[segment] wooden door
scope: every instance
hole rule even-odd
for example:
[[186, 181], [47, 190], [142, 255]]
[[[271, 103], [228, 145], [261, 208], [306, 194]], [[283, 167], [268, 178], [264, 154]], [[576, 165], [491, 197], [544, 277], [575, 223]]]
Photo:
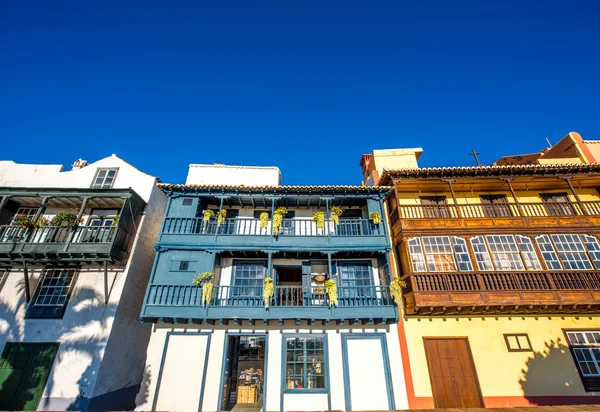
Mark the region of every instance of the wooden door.
[[565, 193], [554, 193], [550, 194], [540, 194], [547, 211], [548, 215], [553, 216], [569, 216], [575, 214], [573, 207], [567, 194]]
[[484, 404], [475, 368], [467, 338], [424, 338], [425, 349], [435, 406], [437, 408], [483, 408]]
[[447, 201], [445, 196], [421, 196], [420, 200], [423, 210], [423, 218], [446, 218], [450, 217]]

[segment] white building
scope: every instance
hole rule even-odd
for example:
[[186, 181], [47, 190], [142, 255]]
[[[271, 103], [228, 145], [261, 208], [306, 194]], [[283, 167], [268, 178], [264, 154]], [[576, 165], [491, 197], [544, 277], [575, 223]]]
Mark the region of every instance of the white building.
[[0, 410], [88, 410], [123, 409], [131, 406], [140, 387], [146, 361], [146, 350], [151, 328], [139, 322], [139, 312], [155, 253], [153, 249], [166, 204], [166, 196], [156, 187], [157, 179], [140, 171], [114, 155], [90, 164], [79, 159], [68, 172], [60, 165], [17, 164], [11, 161], [0, 162]]
[[[280, 169], [214, 165], [192, 165], [185, 185], [159, 184], [169, 200], [156, 247], [158, 251], [141, 314], [142, 320], [153, 325], [147, 356], [146, 385], [138, 398], [137, 410], [202, 411], [233, 410], [257, 411], [340, 410], [385, 410], [402, 409], [408, 407], [397, 330], [398, 310], [389, 294], [388, 230], [382, 205], [389, 188], [336, 186], [280, 186]], [[207, 272], [212, 275], [213, 292], [208, 304], [203, 303], [203, 287], [193, 284], [194, 277]], [[324, 284], [330, 279], [336, 282], [338, 301], [335, 305]], [[263, 297], [265, 278], [271, 278], [274, 285], [272, 297]], [[373, 214], [379, 214], [382, 223], [377, 223]], [[337, 220], [332, 215], [343, 209]]]

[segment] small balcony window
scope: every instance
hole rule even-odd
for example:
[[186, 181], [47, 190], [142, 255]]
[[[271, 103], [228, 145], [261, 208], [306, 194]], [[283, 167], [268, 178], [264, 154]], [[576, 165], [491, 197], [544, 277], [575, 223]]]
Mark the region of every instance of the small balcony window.
[[90, 188], [99, 189], [108, 189], [112, 188], [117, 175], [118, 169], [104, 168], [98, 168], [96, 175]]
[[77, 269], [65, 268], [51, 268], [44, 271], [35, 295], [28, 309], [26, 318], [62, 318], [65, 311], [76, 275]]

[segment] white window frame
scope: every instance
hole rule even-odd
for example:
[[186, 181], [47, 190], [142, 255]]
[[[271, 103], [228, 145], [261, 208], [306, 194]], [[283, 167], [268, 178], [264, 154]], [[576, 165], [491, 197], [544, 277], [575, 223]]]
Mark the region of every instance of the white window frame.
[[[119, 169], [117, 168], [98, 168], [92, 182], [91, 189], [110, 189], [113, 187], [117, 177]], [[110, 172], [114, 172], [113, 176], [109, 176]], [[108, 184], [106, 183], [109, 178], [111, 183]], [[98, 183], [98, 181], [100, 178], [102, 182]], [[105, 175], [100, 176], [102, 172]]]
[[[454, 272], [457, 270], [456, 261], [454, 254], [454, 248], [451, 240], [449, 236], [423, 236], [421, 239], [423, 246], [423, 251], [425, 255], [425, 259], [427, 264], [427, 268], [429, 272], [445, 272], [450, 271]], [[438, 266], [442, 265], [443, 267], [438, 270]]]
[[491, 258], [488, 248], [483, 235], [479, 235], [471, 238], [470, 241], [472, 249], [474, 253], [478, 269], [481, 271], [494, 271], [495, 269], [494, 265]]
[[583, 234], [581, 236], [584, 244], [587, 249], [590, 258], [596, 269], [600, 269], [600, 244], [597, 238], [594, 236]]
[[427, 272], [427, 265], [423, 251], [423, 248], [420, 237], [413, 237], [408, 240], [409, 253], [413, 272]]
[[[551, 234], [550, 238], [565, 269], [566, 270], [593, 270], [594, 267], [588, 256], [586, 247], [582, 239], [577, 234]], [[580, 264], [585, 267], [573, 267], [574, 265], [578, 266]], [[573, 240], [577, 240], [577, 242], [573, 242]]]
[[30, 218], [33, 219], [39, 210], [39, 207], [19, 207], [13, 218], [11, 224], [15, 219], [20, 216], [25, 216]]
[[[461, 271], [473, 271], [474, 269], [473, 263], [470, 256], [468, 248], [469, 248], [467, 241], [463, 237], [453, 236], [452, 240], [456, 264]], [[466, 269], [463, 269], [463, 265], [467, 267]]]
[[[502, 271], [522, 271], [526, 270], [522, 258], [521, 258], [519, 246], [513, 235], [499, 234], [495, 235], [487, 235], [485, 236], [493, 262], [497, 270]], [[513, 245], [515, 250], [511, 250]]]
[[[578, 330], [576, 331], [565, 331], [567, 339], [573, 353], [574, 359], [583, 377], [600, 377], [600, 330]], [[593, 373], [592, 366], [597, 370]]]
[[543, 269], [540, 261], [535, 250], [532, 239], [530, 237], [521, 235], [517, 235], [517, 240], [518, 246], [521, 252], [521, 255], [527, 270], [541, 270]]
[[537, 243], [545, 263], [548, 270], [563, 270], [563, 265], [550, 238], [549, 234], [543, 234], [535, 237], [536, 243]]
[[[67, 305], [69, 301], [69, 296], [75, 280], [77, 272], [77, 269], [67, 268], [51, 268], [44, 270], [43, 275], [39, 283], [38, 290], [33, 305], [37, 307], [63, 307]], [[64, 272], [71, 272], [69, 281], [67, 285], [59, 283], [60, 277]], [[63, 289], [63, 293], [56, 295], [52, 293], [47, 293], [58, 289]], [[53, 303], [51, 298], [58, 296], [59, 300]], [[50, 298], [50, 302], [41, 302], [39, 301], [46, 298]], [[52, 280], [57, 280], [56, 284], [52, 285]], [[43, 284], [48, 280], [50, 284], [45, 285]], [[55, 278], [51, 279], [48, 279], [49, 276]]]

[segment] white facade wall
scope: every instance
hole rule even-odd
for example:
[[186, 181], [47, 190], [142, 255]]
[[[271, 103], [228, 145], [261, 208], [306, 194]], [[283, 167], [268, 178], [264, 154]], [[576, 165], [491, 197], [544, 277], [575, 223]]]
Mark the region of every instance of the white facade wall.
[[281, 174], [279, 168], [275, 167], [263, 167], [241, 166], [192, 164], [189, 167], [186, 185], [233, 185], [237, 186], [241, 185], [252, 186], [279, 186], [281, 183]]
[[[138, 232], [132, 245], [126, 265], [109, 265], [109, 302], [105, 305], [104, 271], [100, 264], [82, 264], [72, 290], [72, 294], [62, 319], [25, 319], [27, 307], [22, 268], [14, 267], [0, 284], [0, 353], [7, 342], [59, 342], [60, 346], [38, 409], [43, 410], [85, 409], [91, 398], [140, 384], [145, 364], [146, 349], [151, 327], [139, 322], [140, 308], [154, 258], [154, 248], [166, 205], [166, 196], [156, 187], [157, 179], [140, 171], [114, 155], [80, 169], [64, 172], [61, 165], [33, 165], [19, 164], [9, 161], [0, 161], [0, 187], [90, 188], [98, 168], [119, 168], [113, 189], [133, 188], [147, 204], [137, 227]], [[44, 265], [30, 264], [29, 271], [31, 296], [34, 298]], [[50, 219], [64, 209], [48, 207], [43, 215]], [[84, 213], [84, 225], [92, 211], [90, 207]]]
[[[241, 326], [215, 326], [211, 328], [163, 324], [154, 326], [148, 350], [147, 372], [150, 377], [145, 402], [139, 401], [136, 411], [159, 410], [186, 411], [190, 410], [215, 411], [219, 409], [219, 397], [223, 367], [223, 354], [228, 333], [241, 333], [256, 335], [267, 334], [267, 347], [265, 383], [266, 411], [321, 410], [346, 410], [346, 385], [344, 379], [344, 369], [349, 368], [350, 386], [365, 380], [363, 375], [381, 371], [365, 368], [366, 361], [375, 360], [382, 366], [385, 360], [377, 358], [379, 339], [376, 335], [382, 334], [387, 347], [391, 386], [394, 392], [396, 409], [408, 409], [401, 357], [396, 325], [366, 326], [329, 326], [325, 327], [298, 325], [293, 321], [286, 321], [280, 326], [249, 326], [245, 320]], [[282, 395], [282, 347], [284, 335], [300, 333], [325, 334], [328, 348], [326, 356], [329, 379], [328, 393], [287, 393]], [[348, 340], [350, 347], [348, 361], [343, 360], [342, 337], [347, 334], [364, 337], [373, 334], [373, 339]], [[378, 408], [362, 404], [365, 410], [388, 410], [387, 399], [379, 399], [382, 389], [378, 388], [371, 396], [379, 397], [372, 404]], [[185, 371], [176, 376], [170, 373], [178, 365], [187, 365]], [[163, 407], [161, 399], [185, 398]], [[384, 382], [382, 390], [387, 390], [384, 375], [373, 377], [373, 382]], [[356, 350], [356, 342], [371, 352], [366, 355]], [[174, 337], [180, 342], [187, 338], [186, 343], [180, 343], [176, 346], [166, 345]], [[208, 358], [205, 353], [206, 336], [210, 336], [210, 346]], [[202, 384], [204, 388], [201, 407], [195, 406], [199, 403]], [[202, 383], [203, 370], [206, 369], [206, 376]]]

